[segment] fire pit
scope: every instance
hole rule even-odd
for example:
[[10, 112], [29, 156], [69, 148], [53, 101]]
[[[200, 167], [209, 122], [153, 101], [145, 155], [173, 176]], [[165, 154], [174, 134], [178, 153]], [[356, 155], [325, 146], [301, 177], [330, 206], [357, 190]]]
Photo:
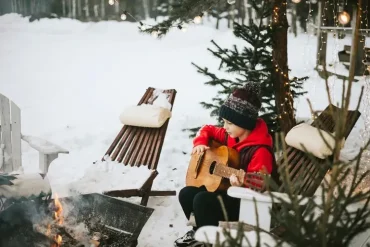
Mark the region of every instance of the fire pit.
[[137, 239], [142, 229], [154, 210], [146, 207], [120, 200], [107, 196], [99, 194], [87, 194], [78, 196], [52, 200], [42, 203], [30, 201], [15, 204], [0, 213], [0, 246], [5, 247], [16, 247], [21, 246], [34, 247], [48, 247], [71, 246], [81, 247], [128, 246], [137, 246]]

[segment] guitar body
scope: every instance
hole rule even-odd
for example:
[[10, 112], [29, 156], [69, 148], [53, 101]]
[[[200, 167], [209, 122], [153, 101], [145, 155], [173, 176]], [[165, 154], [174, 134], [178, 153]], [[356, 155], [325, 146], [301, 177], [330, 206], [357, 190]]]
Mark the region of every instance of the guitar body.
[[210, 149], [201, 154], [193, 154], [191, 157], [187, 172], [186, 179], [186, 185], [189, 186], [201, 187], [203, 185], [206, 187], [207, 191], [213, 192], [217, 190], [221, 190], [226, 191], [231, 185], [229, 179], [225, 178], [212, 174], [213, 169], [215, 164], [232, 167], [232, 168], [239, 169], [239, 165], [240, 161], [239, 153], [235, 150], [214, 141], [210, 141]]

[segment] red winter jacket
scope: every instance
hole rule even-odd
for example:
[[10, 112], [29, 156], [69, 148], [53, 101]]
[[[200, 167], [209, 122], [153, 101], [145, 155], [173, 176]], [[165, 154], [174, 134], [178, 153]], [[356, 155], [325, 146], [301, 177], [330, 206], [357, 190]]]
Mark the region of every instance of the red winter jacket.
[[[272, 147], [273, 143], [271, 135], [268, 133], [268, 129], [266, 124], [263, 120], [259, 118], [255, 128], [246, 139], [241, 142], [237, 142], [235, 138], [228, 136], [227, 146], [233, 148], [239, 152], [245, 147], [255, 145], [266, 145]], [[273, 158], [270, 152], [265, 148], [258, 148], [255, 152], [249, 164], [241, 164], [241, 167], [248, 167], [246, 171], [249, 172], [258, 172], [263, 171], [267, 172], [271, 175], [273, 164]], [[204, 125], [199, 131], [193, 142], [194, 147], [200, 145], [208, 145], [209, 140], [212, 139], [219, 142], [224, 143], [225, 139], [225, 134], [226, 130], [224, 128], [211, 125]]]

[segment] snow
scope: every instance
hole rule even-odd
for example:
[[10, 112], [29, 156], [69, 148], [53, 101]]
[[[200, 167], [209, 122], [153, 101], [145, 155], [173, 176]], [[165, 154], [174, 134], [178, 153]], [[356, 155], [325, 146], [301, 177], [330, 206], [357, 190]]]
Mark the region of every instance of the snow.
[[[177, 93], [158, 167], [159, 174], [154, 181], [153, 190], [180, 190], [185, 184], [185, 177], [193, 141], [183, 129], [214, 123], [214, 119], [209, 116], [209, 111], [202, 108], [199, 102], [209, 101], [216, 95], [217, 89], [202, 84], [209, 79], [198, 73], [191, 62], [217, 72], [219, 61], [207, 51], [213, 38], [221, 47], [230, 47], [234, 44], [243, 45], [242, 41], [236, 40], [231, 31], [225, 28], [217, 30], [209, 23], [197, 26], [189, 26], [186, 33], [176, 29], [160, 40], [139, 32], [135, 23], [109, 21], [93, 23], [84, 23], [68, 19], [44, 19], [29, 24], [27, 19], [15, 14], [0, 16], [0, 92], [16, 103], [22, 111], [22, 133], [40, 137], [68, 150], [70, 154], [61, 154], [51, 165], [47, 176], [54, 192], [66, 196], [76, 192], [89, 193], [130, 186], [137, 188], [151, 171], [144, 169], [129, 169], [113, 162], [99, 162], [122, 127], [119, 117], [123, 109], [138, 102], [147, 88], [176, 89]], [[315, 110], [323, 110], [328, 104], [324, 82], [315, 70], [317, 37], [311, 34], [300, 34], [297, 38], [289, 34], [289, 57], [290, 75], [300, 77], [309, 76], [304, 88], [310, 93], [296, 101], [298, 119], [309, 119], [310, 113], [306, 98], [310, 98]], [[139, 247], [172, 246], [175, 239], [181, 236], [189, 229], [176, 196], [170, 197], [151, 197], [147, 206], [156, 209], [139, 236]], [[362, 115], [345, 144], [342, 156], [350, 159], [357, 153], [367, 135], [364, 123], [369, 123], [368, 104], [366, 96], [361, 109]], [[351, 41], [349, 37], [339, 40], [328, 36], [327, 61], [340, 73], [347, 73], [336, 61], [336, 52]], [[38, 172], [38, 153], [26, 143], [22, 143], [22, 160], [25, 173]], [[328, 79], [333, 102], [340, 101], [342, 82], [333, 76]], [[361, 86], [368, 86], [369, 80], [361, 77], [353, 86], [350, 108], [355, 109]], [[126, 200], [139, 204], [140, 198], [130, 198]]]
[[10, 197], [14, 198], [29, 197], [33, 195], [38, 195], [42, 192], [46, 194], [50, 192], [51, 190], [50, 184], [47, 178], [43, 179], [40, 174], [34, 173], [22, 174], [22, 172], [14, 172], [10, 173], [16, 177], [16, 178], [10, 182], [14, 183], [11, 185], [0, 185], [0, 196], [8, 198]]
[[153, 172], [144, 166], [134, 167], [120, 165], [117, 161], [107, 161], [101, 161], [95, 162], [95, 164], [87, 169], [82, 177], [66, 185], [64, 184], [57, 185], [53, 188], [54, 192], [58, 194], [59, 197], [64, 197], [76, 193], [76, 194], [101, 193], [108, 191], [127, 189], [139, 189]]

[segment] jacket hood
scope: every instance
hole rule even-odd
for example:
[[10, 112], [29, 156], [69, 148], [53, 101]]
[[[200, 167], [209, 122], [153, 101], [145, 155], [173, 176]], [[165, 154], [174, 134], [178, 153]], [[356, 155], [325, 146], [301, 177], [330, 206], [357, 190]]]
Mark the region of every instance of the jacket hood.
[[229, 137], [229, 142], [231, 138], [234, 144], [231, 146], [239, 152], [242, 149], [248, 146], [262, 145], [266, 145], [272, 147], [273, 143], [271, 135], [269, 134], [267, 125], [263, 119], [259, 118], [257, 120], [256, 126], [252, 131], [247, 138], [240, 142], [236, 142], [236, 139], [234, 138]]

